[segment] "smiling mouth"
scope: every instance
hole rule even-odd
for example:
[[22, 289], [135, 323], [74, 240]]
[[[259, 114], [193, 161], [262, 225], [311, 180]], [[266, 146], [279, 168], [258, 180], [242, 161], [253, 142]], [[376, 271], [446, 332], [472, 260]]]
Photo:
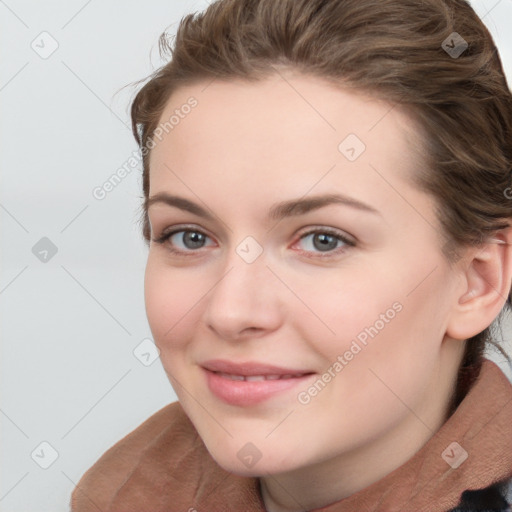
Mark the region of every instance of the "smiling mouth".
[[219, 400], [232, 406], [243, 407], [255, 406], [277, 397], [283, 400], [294, 399], [291, 393], [299, 384], [306, 385], [316, 374], [310, 371], [300, 371], [259, 363], [246, 363], [238, 364], [228, 361], [217, 361], [206, 362], [202, 367], [206, 385], [210, 392]]

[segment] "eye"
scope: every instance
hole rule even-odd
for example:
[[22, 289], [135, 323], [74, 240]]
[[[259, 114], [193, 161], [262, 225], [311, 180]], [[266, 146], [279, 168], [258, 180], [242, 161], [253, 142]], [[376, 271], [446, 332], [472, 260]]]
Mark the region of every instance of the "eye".
[[319, 228], [303, 234], [297, 243], [301, 251], [305, 252], [322, 253], [327, 253], [326, 255], [336, 254], [344, 251], [348, 247], [353, 247], [356, 243], [340, 232], [324, 228]]
[[191, 252], [214, 244], [210, 237], [201, 231], [194, 229], [176, 229], [169, 232], [164, 232], [159, 238], [154, 240], [155, 242], [163, 244], [167, 242], [170, 245], [173, 252]]

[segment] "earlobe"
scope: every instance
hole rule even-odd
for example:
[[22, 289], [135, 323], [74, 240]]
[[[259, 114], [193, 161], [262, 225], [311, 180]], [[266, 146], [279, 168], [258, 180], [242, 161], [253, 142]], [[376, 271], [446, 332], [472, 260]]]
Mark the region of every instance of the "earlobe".
[[446, 334], [453, 339], [467, 339], [485, 330], [494, 320], [498, 316], [506, 301], [510, 291], [512, 276], [512, 228], [505, 228], [480, 246], [468, 249], [467, 256], [461, 260], [460, 264], [465, 266], [461, 269], [463, 281], [462, 291], [453, 307]]

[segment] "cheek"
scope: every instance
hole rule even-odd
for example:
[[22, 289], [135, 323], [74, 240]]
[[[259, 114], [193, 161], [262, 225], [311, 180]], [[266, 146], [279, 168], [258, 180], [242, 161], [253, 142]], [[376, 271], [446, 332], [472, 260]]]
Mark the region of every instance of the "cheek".
[[[374, 295], [367, 298], [362, 309], [358, 307], [351, 310], [357, 312], [357, 316], [343, 315], [350, 328], [350, 336], [343, 337], [344, 381], [343, 392], [354, 398], [356, 403], [367, 404], [372, 411], [372, 402], [380, 403], [381, 415], [388, 416], [401, 413], [402, 402], [396, 399], [395, 393], [406, 403], [411, 405], [418, 402], [436, 371], [441, 351], [447, 312], [446, 306], [439, 297], [439, 291], [446, 285], [446, 281], [440, 273], [411, 293], [417, 279], [403, 279], [404, 290], [385, 286], [386, 282], [378, 283], [381, 291], [378, 297]], [[340, 330], [343, 325], [339, 322]]]
[[180, 269], [167, 268], [159, 262], [150, 254], [146, 268], [144, 290], [145, 288], [145, 301], [147, 318], [156, 344], [160, 350], [163, 359], [165, 362], [165, 354], [170, 351], [176, 351], [186, 345], [188, 337], [187, 333], [192, 325], [196, 324], [200, 306], [200, 300], [206, 291], [198, 289], [196, 281]]
[[352, 340], [359, 337], [363, 342], [368, 335], [367, 330], [375, 326], [380, 331], [397, 316], [396, 308], [400, 309], [399, 296], [389, 285], [389, 276], [375, 272], [370, 272], [365, 268], [361, 270], [355, 267], [345, 268], [338, 273], [331, 272], [327, 279], [320, 276], [316, 279], [295, 278], [295, 291], [301, 302], [294, 300], [289, 303], [294, 305], [294, 315], [309, 334], [308, 339], [325, 340], [325, 348], [333, 354], [345, 349]]
[[419, 286], [420, 276], [427, 276], [433, 270], [431, 266], [423, 264], [401, 268], [381, 262], [379, 267], [374, 266], [370, 272], [363, 264], [364, 272], [358, 268], [344, 269], [339, 278], [321, 279], [317, 281], [303, 280], [296, 289], [297, 295], [303, 299], [309, 309], [301, 305], [294, 315], [298, 320], [306, 337], [323, 357], [326, 364], [333, 364], [340, 355], [352, 366], [352, 361], [360, 361], [355, 365], [367, 368], [374, 365], [383, 366], [388, 377], [393, 379], [397, 367], [410, 369], [411, 373], [433, 363], [437, 356], [444, 333], [447, 307], [439, 297], [440, 291], [447, 287], [448, 277], [440, 268]]

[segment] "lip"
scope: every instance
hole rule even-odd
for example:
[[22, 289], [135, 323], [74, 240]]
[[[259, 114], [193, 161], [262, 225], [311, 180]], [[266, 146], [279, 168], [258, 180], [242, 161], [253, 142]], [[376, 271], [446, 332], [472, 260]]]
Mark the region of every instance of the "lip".
[[[219, 399], [231, 405], [242, 406], [255, 405], [269, 399], [274, 396], [289, 390], [311, 378], [314, 372], [303, 369], [281, 367], [258, 362], [251, 362], [237, 363], [225, 360], [211, 360], [201, 364], [201, 368], [205, 374], [209, 390]], [[254, 378], [258, 376], [271, 377], [267, 380], [242, 380], [239, 378]], [[238, 380], [234, 380], [233, 376], [238, 376]]]

